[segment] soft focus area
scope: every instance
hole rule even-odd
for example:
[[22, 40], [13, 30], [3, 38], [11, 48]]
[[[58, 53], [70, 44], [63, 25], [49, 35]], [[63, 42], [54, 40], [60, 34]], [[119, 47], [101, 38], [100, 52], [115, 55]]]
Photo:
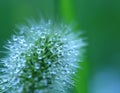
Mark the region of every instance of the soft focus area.
[[[75, 34], [78, 29], [82, 33], [82, 37], [85, 38], [85, 42], [87, 43], [87, 47], [85, 47], [86, 51], [84, 54], [83, 62], [80, 63], [80, 68], [77, 73], [75, 78], [76, 83], [74, 89], [71, 89], [71, 93], [120, 93], [120, 0], [0, 0], [0, 51], [6, 51], [3, 47], [6, 43], [9, 38], [14, 34], [16, 30], [16, 26], [19, 25], [26, 24], [27, 20], [30, 19], [34, 19], [37, 21], [42, 18], [47, 19], [51, 19], [56, 22], [63, 21], [64, 23], [71, 24], [71, 23], [76, 25], [75, 30], [76, 28]], [[0, 58], [4, 57], [7, 54], [0, 52]]]

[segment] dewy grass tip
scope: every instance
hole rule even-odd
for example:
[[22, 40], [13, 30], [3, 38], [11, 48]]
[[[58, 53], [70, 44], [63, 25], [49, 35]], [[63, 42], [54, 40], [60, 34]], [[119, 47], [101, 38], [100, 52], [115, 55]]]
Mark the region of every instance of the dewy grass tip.
[[78, 56], [82, 54], [81, 49], [82, 51], [82, 47], [84, 44], [81, 38], [78, 39], [74, 32], [71, 30], [73, 30], [72, 26], [67, 25], [63, 24], [56, 24], [51, 21], [45, 21], [43, 20], [38, 23], [31, 22], [28, 26], [23, 26], [19, 28], [19, 33], [13, 35], [11, 41], [10, 39], [4, 48], [8, 49], [7, 56], [4, 58], [2, 58], [0, 64], [2, 64], [2, 67], [0, 67], [0, 93], [52, 93], [66, 93], [67, 89], [71, 88], [74, 84], [74, 82], [72, 79], [72, 75], [74, 75], [78, 66], [78, 62], [80, 62], [80, 58]]

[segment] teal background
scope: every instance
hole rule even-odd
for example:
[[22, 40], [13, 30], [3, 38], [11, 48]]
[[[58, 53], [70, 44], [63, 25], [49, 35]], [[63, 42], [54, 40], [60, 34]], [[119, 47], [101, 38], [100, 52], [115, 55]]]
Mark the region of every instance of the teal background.
[[[94, 75], [98, 71], [102, 69], [109, 68], [114, 69], [119, 72], [120, 70], [120, 41], [120, 1], [118, 0], [0, 0], [0, 51], [6, 51], [3, 47], [8, 39], [10, 39], [11, 35], [14, 33], [15, 25], [18, 24], [26, 23], [26, 19], [29, 19], [34, 18], [35, 20], [39, 20], [40, 18], [44, 18], [56, 20], [60, 19], [61, 20], [67, 23], [76, 22], [77, 24], [77, 29], [79, 29], [83, 31], [84, 35], [88, 39], [85, 41], [89, 44], [88, 45], [86, 49], [87, 51], [85, 54], [84, 62], [79, 65], [81, 65], [83, 69], [80, 69], [77, 73], [77, 78], [79, 82], [77, 82], [75, 87], [72, 93], [89, 93], [89, 83]], [[3, 57], [4, 54], [0, 53], [0, 57]]]

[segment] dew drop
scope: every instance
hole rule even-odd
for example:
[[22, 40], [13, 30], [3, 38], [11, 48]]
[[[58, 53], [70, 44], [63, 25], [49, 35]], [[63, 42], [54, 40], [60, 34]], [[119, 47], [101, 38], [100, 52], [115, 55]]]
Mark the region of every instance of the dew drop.
[[38, 56], [38, 59], [41, 60], [43, 58], [40, 56]]
[[63, 82], [64, 86], [66, 83], [67, 82]]
[[31, 78], [33, 76], [29, 75], [28, 74], [28, 78]]
[[67, 74], [69, 74], [71, 72], [67, 70]]
[[6, 89], [5, 88], [5, 86], [2, 86], [2, 90]]
[[40, 64], [36, 63], [35, 64], [35, 68], [37, 71], [40, 67]]
[[7, 82], [8, 80], [7, 79], [3, 79], [3, 82]]
[[17, 41], [18, 40], [16, 36], [14, 34], [13, 36], [13, 41]]
[[19, 71], [19, 69], [16, 69], [14, 73], [18, 73]]
[[41, 52], [41, 50], [39, 49], [37, 49], [37, 54], [40, 54]]
[[22, 66], [21, 65], [20, 63], [18, 64], [17, 65], [18, 68]]
[[48, 61], [48, 65], [51, 65], [51, 63], [52, 62]]

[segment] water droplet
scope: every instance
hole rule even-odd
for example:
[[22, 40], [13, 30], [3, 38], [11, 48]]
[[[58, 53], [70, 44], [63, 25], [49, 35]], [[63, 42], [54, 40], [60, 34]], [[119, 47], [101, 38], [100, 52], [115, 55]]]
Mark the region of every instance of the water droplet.
[[17, 41], [18, 40], [16, 36], [14, 34], [13, 36], [13, 41]]
[[19, 62], [17, 65], [18, 68], [22, 66], [21, 65]]
[[25, 42], [24, 45], [26, 48], [28, 46]]
[[66, 83], [67, 82], [63, 82], [64, 86]]
[[38, 56], [38, 59], [41, 60], [43, 58], [40, 56]]
[[2, 86], [2, 90], [6, 89], [5, 88], [5, 86]]
[[41, 38], [44, 39], [45, 39], [45, 33], [41, 33]]
[[7, 79], [3, 79], [3, 82], [7, 82], [8, 80]]
[[24, 30], [21, 30], [20, 33], [22, 36], [24, 34]]
[[36, 63], [35, 64], [35, 68], [37, 71], [40, 67], [40, 64]]
[[50, 72], [52, 75], [56, 75], [56, 73], [57, 72], [54, 71]]
[[40, 54], [41, 53], [41, 49], [37, 49], [37, 54]]
[[51, 63], [52, 62], [48, 61], [48, 65], [51, 65]]
[[71, 72], [67, 70], [67, 74], [69, 74]]
[[28, 78], [31, 78], [33, 76], [29, 75], [28, 74]]
[[18, 73], [19, 71], [19, 69], [16, 69], [14, 73]]
[[75, 74], [74, 70], [73, 72], [72, 70], [72, 74]]
[[27, 56], [31, 56], [30, 52], [29, 54], [28, 52]]

